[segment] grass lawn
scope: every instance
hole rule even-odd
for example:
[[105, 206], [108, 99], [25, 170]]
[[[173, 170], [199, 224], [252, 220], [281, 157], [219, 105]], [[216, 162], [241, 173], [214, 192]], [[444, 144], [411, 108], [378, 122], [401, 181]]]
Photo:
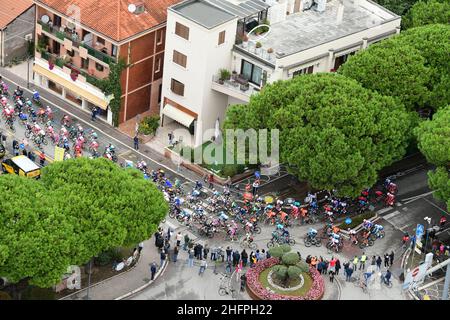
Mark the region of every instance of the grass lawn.
[[[294, 291], [286, 291], [280, 290], [271, 286], [269, 283], [267, 278], [269, 273], [272, 269], [273, 268], [268, 268], [261, 273], [259, 277], [259, 280], [266, 289], [268, 287], [276, 293], [279, 294], [291, 296], [304, 296], [310, 289], [312, 285], [313, 281], [311, 277], [308, 273], [302, 273], [304, 280], [304, 285], [300, 288]], [[293, 281], [295, 282], [291, 284], [294, 286], [299, 284], [299, 281]]]

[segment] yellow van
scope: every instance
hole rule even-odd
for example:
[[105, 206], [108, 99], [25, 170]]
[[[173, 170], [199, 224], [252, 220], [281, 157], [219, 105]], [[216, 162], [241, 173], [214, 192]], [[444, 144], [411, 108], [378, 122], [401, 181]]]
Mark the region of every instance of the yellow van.
[[23, 176], [31, 178], [36, 178], [36, 179], [40, 177], [41, 171], [40, 166], [39, 166], [24, 155], [22, 155], [7, 159], [2, 161], [2, 168], [3, 172], [6, 172], [12, 174], [18, 174], [19, 176]]

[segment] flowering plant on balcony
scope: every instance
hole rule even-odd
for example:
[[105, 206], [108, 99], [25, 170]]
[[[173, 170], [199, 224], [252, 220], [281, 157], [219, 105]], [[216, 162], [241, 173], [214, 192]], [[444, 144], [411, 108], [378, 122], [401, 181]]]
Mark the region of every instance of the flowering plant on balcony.
[[52, 58], [49, 58], [48, 63], [49, 65], [49, 69], [52, 70], [53, 70], [54, 66], [54, 62]]
[[79, 72], [73, 69], [72, 70], [70, 75], [72, 80], [75, 81], [77, 80], [79, 73]]

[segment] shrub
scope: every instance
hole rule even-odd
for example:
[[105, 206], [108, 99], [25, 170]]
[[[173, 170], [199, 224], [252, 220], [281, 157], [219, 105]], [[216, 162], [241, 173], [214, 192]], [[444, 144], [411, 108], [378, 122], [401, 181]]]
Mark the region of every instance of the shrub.
[[21, 298], [24, 300], [55, 300], [55, 292], [50, 288], [42, 288], [31, 286], [32, 287], [28, 287], [22, 294]]
[[99, 254], [97, 258], [95, 258], [94, 262], [95, 264], [100, 266], [104, 266], [114, 261], [119, 261], [123, 258], [122, 257], [118, 249], [110, 249]]
[[293, 266], [297, 264], [300, 260], [300, 259], [297, 253], [293, 252], [287, 252], [289, 253], [284, 253], [281, 259], [282, 263], [285, 265]]
[[223, 80], [229, 80], [231, 78], [231, 74], [229, 70], [225, 69], [220, 69], [219, 74], [220, 72], [220, 79]]
[[262, 46], [263, 45], [259, 42], [256, 43], [256, 48], [261, 48]]
[[154, 134], [159, 126], [159, 122], [160, 118], [159, 115], [153, 115], [144, 118], [139, 125], [138, 132], [143, 134], [146, 135]]

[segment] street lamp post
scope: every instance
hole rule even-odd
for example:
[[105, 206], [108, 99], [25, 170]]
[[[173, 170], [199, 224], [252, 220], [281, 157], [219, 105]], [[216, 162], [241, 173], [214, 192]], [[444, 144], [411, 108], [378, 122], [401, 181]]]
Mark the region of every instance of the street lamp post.
[[427, 251], [427, 245], [429, 234], [429, 227], [431, 223], [431, 218], [427, 216], [423, 219], [428, 223], [426, 231], [427, 233], [425, 245], [424, 252], [426, 255]]
[[32, 61], [33, 57], [34, 56], [28, 56], [27, 59], [27, 87], [29, 90], [29, 81], [30, 75], [29, 66], [29, 62]]
[[85, 297], [86, 301], [87, 300], [91, 299], [89, 298], [89, 294], [91, 279], [91, 273], [92, 263], [92, 259], [91, 257], [89, 264], [89, 271], [88, 280], [87, 295]]

